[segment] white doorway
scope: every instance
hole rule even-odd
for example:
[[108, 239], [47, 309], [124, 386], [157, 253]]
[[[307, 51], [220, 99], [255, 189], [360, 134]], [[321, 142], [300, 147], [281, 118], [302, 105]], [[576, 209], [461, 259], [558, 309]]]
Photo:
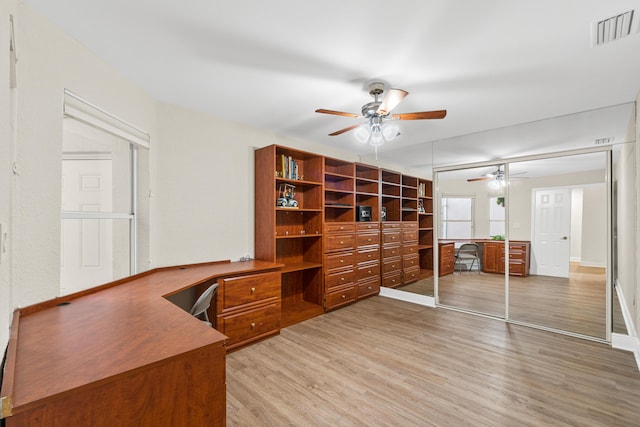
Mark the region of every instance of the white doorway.
[[571, 246], [571, 188], [534, 189], [533, 220], [533, 255], [531, 265], [532, 274], [547, 276], [568, 278], [569, 274]]
[[[108, 220], [82, 219], [62, 221], [61, 246], [61, 294], [67, 294], [82, 290], [91, 285], [109, 282], [113, 277], [113, 231], [112, 222]], [[108, 158], [68, 158], [62, 160], [62, 210], [80, 212], [111, 212], [113, 195], [112, 191], [112, 160]]]

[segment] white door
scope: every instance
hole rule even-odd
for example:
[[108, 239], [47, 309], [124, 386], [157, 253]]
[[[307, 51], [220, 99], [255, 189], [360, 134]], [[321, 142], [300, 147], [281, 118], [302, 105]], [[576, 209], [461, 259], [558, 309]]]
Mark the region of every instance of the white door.
[[[111, 281], [113, 277], [113, 250], [112, 221], [97, 219], [71, 219], [62, 221], [61, 240], [61, 295], [69, 294], [93, 286]], [[80, 159], [62, 160], [62, 211], [89, 212], [112, 212], [112, 160], [104, 159], [92, 160]]]
[[569, 278], [570, 252], [571, 200], [571, 190], [567, 188], [553, 189], [535, 190], [534, 223], [534, 234], [532, 268], [534, 274], [548, 276]]

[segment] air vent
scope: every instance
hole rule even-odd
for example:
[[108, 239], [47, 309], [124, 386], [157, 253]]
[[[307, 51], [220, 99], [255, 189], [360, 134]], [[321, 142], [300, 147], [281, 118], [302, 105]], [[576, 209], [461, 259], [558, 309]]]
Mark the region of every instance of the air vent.
[[613, 140], [613, 138], [611, 137], [607, 137], [605, 138], [600, 138], [595, 140], [595, 145], [603, 145], [610, 144]]
[[636, 32], [638, 27], [637, 23], [638, 17], [634, 10], [631, 10], [594, 23], [592, 30], [592, 42], [593, 46], [597, 46], [609, 43], [616, 40], [626, 37]]

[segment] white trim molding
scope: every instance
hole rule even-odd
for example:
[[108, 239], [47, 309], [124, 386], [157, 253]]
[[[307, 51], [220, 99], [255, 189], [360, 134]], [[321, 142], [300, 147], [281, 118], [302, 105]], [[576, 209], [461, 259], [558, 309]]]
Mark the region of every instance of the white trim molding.
[[418, 294], [395, 289], [391, 288], [381, 287], [379, 295], [385, 297], [400, 300], [434, 308], [436, 307], [434, 297], [422, 295]]
[[632, 352], [634, 355], [639, 372], [640, 370], [640, 339], [638, 338], [636, 330], [623, 293], [618, 281], [616, 279], [615, 289], [621, 309], [624, 321], [628, 334], [612, 333], [611, 340], [611, 346], [614, 348]]

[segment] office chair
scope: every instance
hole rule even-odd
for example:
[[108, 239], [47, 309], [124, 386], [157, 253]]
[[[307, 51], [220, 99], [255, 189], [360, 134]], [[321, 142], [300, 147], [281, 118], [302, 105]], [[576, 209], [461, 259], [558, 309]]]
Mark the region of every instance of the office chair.
[[[480, 266], [479, 249], [479, 245], [475, 243], [465, 243], [460, 246], [455, 255], [454, 268], [454, 272], [456, 265], [459, 265], [461, 268], [463, 264], [466, 268], [467, 261], [471, 260], [471, 263], [469, 267], [469, 272], [473, 268], [473, 264], [477, 262], [478, 273], [480, 274]], [[462, 269], [459, 271], [462, 272]]]
[[[190, 311], [190, 314], [197, 318], [201, 320], [209, 326], [213, 326], [212, 325], [208, 317], [207, 311], [210, 306], [212, 298], [215, 294], [219, 283], [215, 283], [205, 290], [196, 301]], [[201, 317], [203, 315], [204, 319]]]

